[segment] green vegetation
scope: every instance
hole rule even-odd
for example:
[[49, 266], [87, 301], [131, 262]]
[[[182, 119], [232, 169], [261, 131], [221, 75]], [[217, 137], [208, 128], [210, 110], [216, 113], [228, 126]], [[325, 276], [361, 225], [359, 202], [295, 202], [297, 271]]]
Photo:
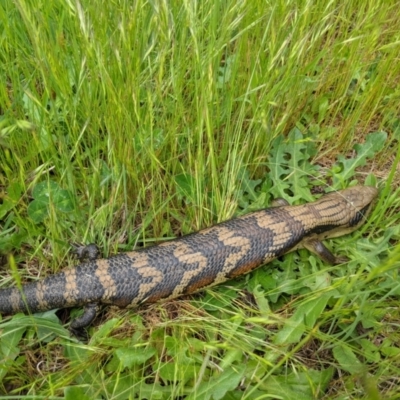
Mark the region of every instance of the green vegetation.
[[357, 183], [378, 185], [381, 195], [368, 224], [351, 236], [328, 241], [327, 246], [351, 259], [346, 265], [329, 267], [306, 251], [292, 253], [244, 277], [200, 294], [131, 311], [107, 309], [89, 329], [89, 343], [80, 342], [68, 333], [69, 313], [52, 311], [33, 316], [0, 317], [0, 393], [10, 399], [275, 399], [400, 399], [400, 342], [399, 323], [400, 207], [399, 172], [400, 150], [400, 26], [397, 1], [239, 1], [235, 0], [173, 1], [3, 0], [0, 5], [0, 249], [0, 287], [8, 287], [43, 277], [77, 263], [70, 254], [70, 243], [97, 243], [105, 256], [194, 231], [239, 214], [268, 206], [274, 197], [285, 197], [293, 204], [311, 200], [323, 192]]

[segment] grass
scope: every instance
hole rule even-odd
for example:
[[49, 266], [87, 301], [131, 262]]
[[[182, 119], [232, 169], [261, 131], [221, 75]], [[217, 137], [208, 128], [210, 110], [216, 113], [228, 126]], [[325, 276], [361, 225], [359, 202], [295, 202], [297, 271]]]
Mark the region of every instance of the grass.
[[368, 224], [354, 235], [328, 242], [335, 253], [348, 255], [350, 263], [330, 268], [306, 251], [295, 252], [240, 279], [193, 296], [132, 311], [107, 309], [89, 330], [90, 342], [82, 343], [67, 333], [68, 312], [49, 311], [40, 316], [0, 317], [0, 392], [5, 398], [144, 399], [314, 399], [400, 399], [399, 327], [399, 190], [400, 80], [398, 3], [394, 1], [337, 2], [287, 1], [266, 2], [208, 1], [198, 2], [96, 1], [39, 2], [30, 0], [3, 1], [0, 7], [0, 80], [0, 214], [1, 288], [42, 277], [77, 263], [70, 254], [70, 243], [97, 243], [105, 256], [176, 237], [270, 204], [273, 197], [285, 196], [292, 204], [312, 200], [322, 191], [341, 188], [357, 182], [378, 185], [380, 198]]

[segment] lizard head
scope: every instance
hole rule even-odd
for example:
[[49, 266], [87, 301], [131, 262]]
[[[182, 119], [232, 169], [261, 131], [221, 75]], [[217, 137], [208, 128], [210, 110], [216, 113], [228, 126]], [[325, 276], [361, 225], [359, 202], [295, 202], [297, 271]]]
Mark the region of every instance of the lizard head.
[[324, 222], [322, 225], [331, 229], [323, 229], [321, 226], [319, 233], [323, 233], [321, 239], [340, 236], [352, 232], [365, 222], [367, 217], [371, 212], [376, 198], [378, 194], [378, 190], [374, 187], [370, 186], [355, 186], [342, 190], [328, 193], [312, 204], [315, 208], [315, 212], [319, 215]]

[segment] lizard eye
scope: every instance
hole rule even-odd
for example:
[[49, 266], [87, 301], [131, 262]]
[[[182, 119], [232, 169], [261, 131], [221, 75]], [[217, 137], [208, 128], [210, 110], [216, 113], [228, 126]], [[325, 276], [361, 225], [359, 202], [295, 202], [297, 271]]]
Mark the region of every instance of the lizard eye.
[[363, 216], [361, 212], [359, 211], [358, 211], [352, 220], [351, 220], [349, 225], [351, 226], [351, 227], [356, 225], [361, 221]]
[[367, 206], [360, 210], [356, 212], [356, 213], [353, 218], [349, 221], [349, 226], [352, 227], [356, 226], [359, 222], [361, 222], [365, 215], [368, 214], [368, 210], [370, 205], [367, 205]]

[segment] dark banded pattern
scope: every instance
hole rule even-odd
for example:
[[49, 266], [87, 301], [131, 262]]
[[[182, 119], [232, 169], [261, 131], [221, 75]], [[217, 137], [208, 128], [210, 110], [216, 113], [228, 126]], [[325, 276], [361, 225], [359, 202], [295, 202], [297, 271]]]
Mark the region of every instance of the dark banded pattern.
[[356, 186], [337, 192], [332, 192], [311, 203], [295, 206], [285, 206], [273, 207], [230, 220], [193, 234], [141, 250], [124, 253], [109, 258], [88, 262], [55, 275], [49, 276], [41, 281], [24, 285], [21, 292], [16, 288], [0, 289], [0, 312], [7, 314], [19, 312], [34, 312], [57, 308], [80, 306], [87, 306], [86, 314], [72, 325], [76, 328], [84, 326], [91, 322], [99, 305], [115, 305], [121, 307], [134, 307], [143, 303], [175, 298], [183, 294], [188, 294], [250, 272], [255, 268], [293, 250], [304, 247], [316, 253], [328, 262], [339, 262], [320, 241], [329, 237], [334, 237], [351, 232], [364, 222], [377, 195], [377, 188]]

